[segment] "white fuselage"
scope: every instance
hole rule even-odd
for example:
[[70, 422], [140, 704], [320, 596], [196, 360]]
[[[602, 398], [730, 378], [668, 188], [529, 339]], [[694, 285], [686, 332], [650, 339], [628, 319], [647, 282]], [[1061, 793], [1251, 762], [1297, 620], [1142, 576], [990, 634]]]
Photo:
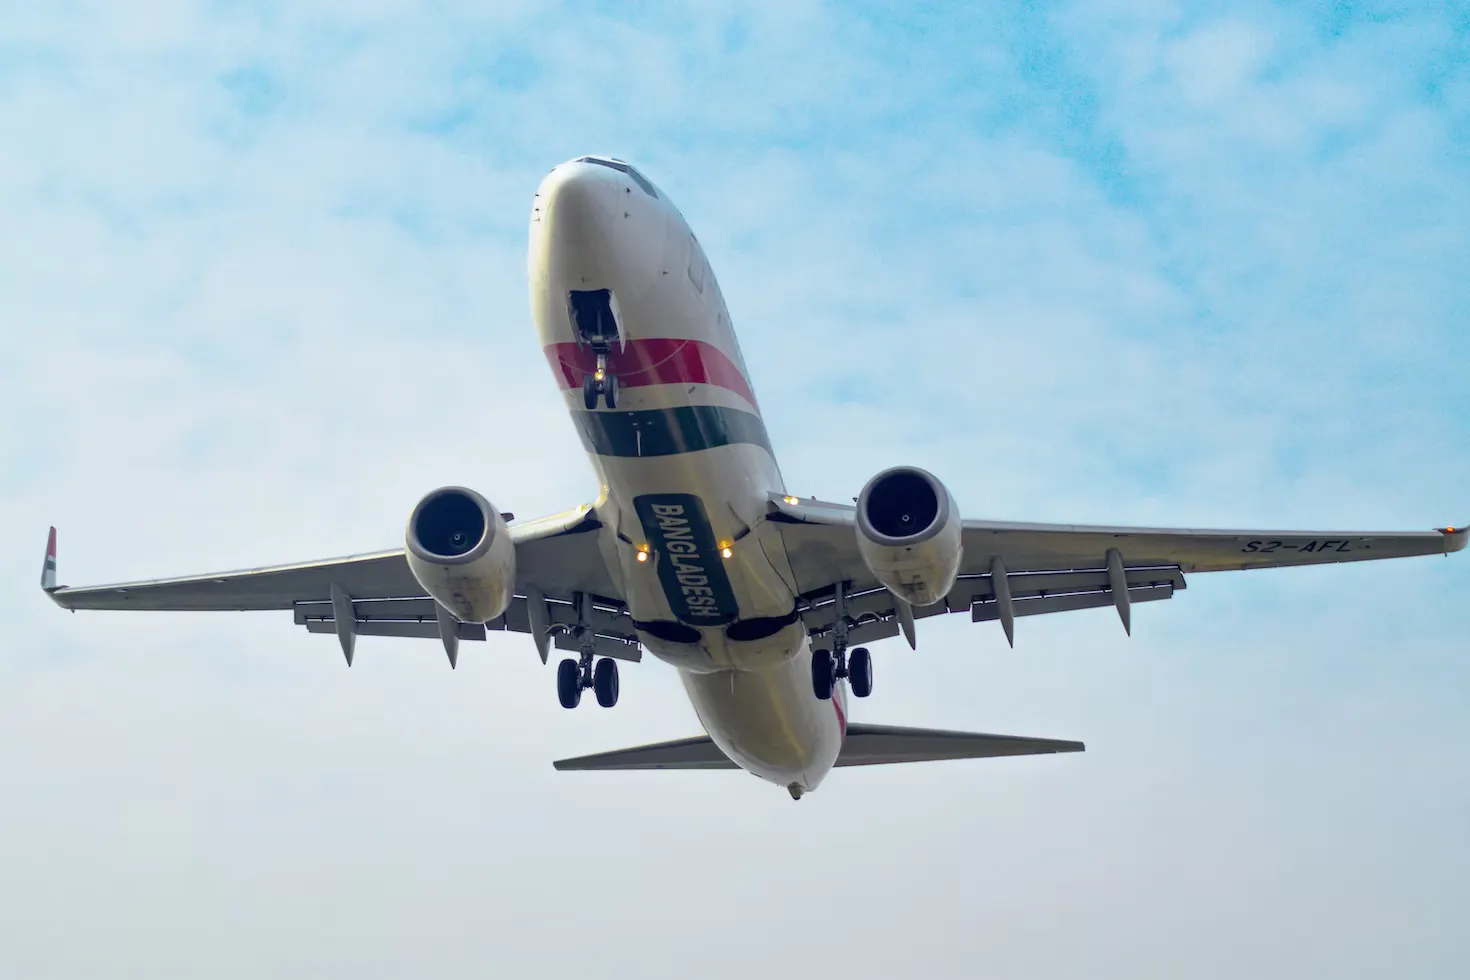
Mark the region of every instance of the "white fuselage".
[[[846, 695], [841, 685], [829, 702], [813, 696], [807, 633], [796, 612], [795, 584], [777, 528], [766, 521], [771, 493], [785, 490], [720, 290], [698, 242], [677, 209], [636, 171], [614, 160], [585, 159], [557, 166], [537, 190], [530, 228], [529, 270], [532, 311], [541, 342], [603, 487], [596, 509], [610, 566], [647, 651], [677, 667], [705, 732], [736, 764], [761, 777], [802, 792], [815, 788], [835, 762], [845, 733]], [[599, 349], [616, 384], [614, 407], [587, 408], [583, 379], [596, 369]]]

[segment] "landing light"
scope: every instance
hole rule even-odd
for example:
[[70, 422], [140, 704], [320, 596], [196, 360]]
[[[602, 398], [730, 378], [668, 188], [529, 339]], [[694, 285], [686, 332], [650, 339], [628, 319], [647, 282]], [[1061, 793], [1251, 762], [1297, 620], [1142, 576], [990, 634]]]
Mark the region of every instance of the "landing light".
[[600, 369], [594, 372], [594, 378], [599, 381], [604, 380], [604, 372]]
[[648, 552], [641, 550], [636, 553], [636, 559], [639, 563], [648, 561]]
[[790, 505], [797, 505], [799, 502], [799, 498], [792, 496], [787, 496], [783, 498], [785, 502]]
[[721, 549], [722, 558], [729, 560], [731, 558], [733, 553], [731, 547], [726, 546]]

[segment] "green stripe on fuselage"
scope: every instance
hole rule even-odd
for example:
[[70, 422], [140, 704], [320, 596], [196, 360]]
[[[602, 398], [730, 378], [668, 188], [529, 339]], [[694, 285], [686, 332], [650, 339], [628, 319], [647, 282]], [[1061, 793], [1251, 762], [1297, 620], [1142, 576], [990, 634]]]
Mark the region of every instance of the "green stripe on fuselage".
[[656, 410], [576, 412], [572, 413], [587, 452], [603, 456], [624, 457], [653, 457], [675, 455], [736, 444], [758, 445], [771, 453], [770, 442], [762, 419], [753, 413], [721, 406], [699, 405]]

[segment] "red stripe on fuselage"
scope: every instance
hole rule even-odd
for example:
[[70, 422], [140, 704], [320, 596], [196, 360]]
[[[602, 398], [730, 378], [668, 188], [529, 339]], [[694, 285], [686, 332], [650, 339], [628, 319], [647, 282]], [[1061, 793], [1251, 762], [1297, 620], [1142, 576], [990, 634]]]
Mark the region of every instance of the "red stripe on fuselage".
[[845, 741], [847, 722], [837, 690], [834, 689], [831, 699], [838, 720], [840, 732], [840, 738]]
[[[608, 356], [608, 372], [616, 377], [619, 388], [669, 384], [709, 384], [734, 392], [757, 408], [755, 397], [747, 379], [736, 364], [714, 345], [701, 341], [677, 338], [630, 339], [621, 350], [615, 343]], [[595, 371], [597, 358], [591, 348], [573, 343], [560, 343], [547, 346], [544, 351], [554, 371], [560, 376], [565, 389], [577, 389], [582, 387], [585, 376]]]

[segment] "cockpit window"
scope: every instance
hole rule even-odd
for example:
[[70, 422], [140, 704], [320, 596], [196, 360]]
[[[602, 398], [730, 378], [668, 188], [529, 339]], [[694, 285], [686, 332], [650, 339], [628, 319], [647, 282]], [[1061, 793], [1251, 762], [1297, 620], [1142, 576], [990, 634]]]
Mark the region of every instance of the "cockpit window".
[[615, 159], [585, 156], [575, 161], [590, 163], [607, 167], [626, 174], [646, 193], [651, 197], [657, 199], [658, 195], [653, 185], [634, 168], [626, 163]]

